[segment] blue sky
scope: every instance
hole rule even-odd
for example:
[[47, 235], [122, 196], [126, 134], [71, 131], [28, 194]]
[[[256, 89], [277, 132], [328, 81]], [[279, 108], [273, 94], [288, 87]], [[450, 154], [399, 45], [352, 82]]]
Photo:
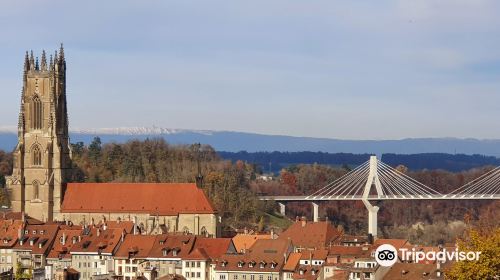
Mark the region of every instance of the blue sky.
[[32, 49], [39, 54], [43, 48], [52, 52], [64, 41], [68, 66], [67, 87], [71, 128], [91, 128], [145, 126], [176, 128], [244, 131], [262, 133], [352, 139], [397, 139], [411, 137], [453, 137], [500, 138], [500, 30], [500, 1], [460, 0], [379, 1], [256, 1], [4, 1], [0, 2], [0, 74], [1, 94], [0, 127], [11, 127], [17, 124], [24, 50]]

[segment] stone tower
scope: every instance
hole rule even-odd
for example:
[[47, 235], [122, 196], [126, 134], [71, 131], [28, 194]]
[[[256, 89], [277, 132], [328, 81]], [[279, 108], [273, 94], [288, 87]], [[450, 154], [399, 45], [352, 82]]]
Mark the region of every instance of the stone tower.
[[26, 53], [24, 63], [23, 84], [18, 125], [18, 143], [14, 151], [14, 166], [12, 176], [6, 178], [11, 202], [12, 210], [16, 212], [24, 212], [31, 217], [44, 221], [51, 221], [59, 218], [65, 184], [71, 176], [71, 153], [69, 145], [67, 108], [66, 104], [66, 64], [62, 44], [59, 53], [55, 52], [54, 58], [51, 54], [48, 64], [45, 51], [42, 52], [40, 61], [31, 54]]

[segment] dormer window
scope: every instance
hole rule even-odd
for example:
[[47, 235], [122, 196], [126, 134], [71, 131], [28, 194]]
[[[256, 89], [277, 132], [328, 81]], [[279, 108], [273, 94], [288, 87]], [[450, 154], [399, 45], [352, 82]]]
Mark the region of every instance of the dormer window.
[[3, 239], [3, 243], [6, 244], [8, 243], [8, 240], [7, 239]]
[[180, 248], [174, 248], [172, 251], [172, 255], [175, 256], [177, 256], [178, 252], [179, 254]]
[[226, 266], [228, 262], [225, 260], [224, 259], [221, 263], [221, 266], [224, 267]]
[[261, 261], [260, 264], [260, 268], [265, 268], [265, 267], [267, 263], [265, 261]]
[[162, 254], [163, 256], [167, 256], [169, 251], [169, 248], [163, 248], [162, 250]]
[[25, 230], [24, 232], [25, 234], [29, 234], [29, 230]]
[[252, 268], [255, 266], [256, 262], [254, 261], [250, 261], [249, 263], [249, 267]]
[[44, 230], [40, 230], [40, 234], [44, 235], [43, 234], [46, 232]]
[[238, 267], [243, 267], [244, 263], [244, 261], [239, 261], [238, 263]]
[[302, 269], [300, 269], [299, 272], [300, 275], [304, 275], [304, 272], [306, 272]]
[[33, 229], [32, 234], [37, 234], [37, 232], [38, 231], [34, 230]]
[[277, 264], [274, 260], [272, 263], [271, 261], [271, 268], [275, 268]]
[[316, 271], [315, 270], [311, 270], [311, 274], [314, 275], [316, 274]]

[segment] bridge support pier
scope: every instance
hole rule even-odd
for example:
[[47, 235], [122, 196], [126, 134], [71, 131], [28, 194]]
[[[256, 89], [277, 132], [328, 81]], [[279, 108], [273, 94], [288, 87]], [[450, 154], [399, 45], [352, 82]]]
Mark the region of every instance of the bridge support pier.
[[313, 222], [318, 222], [319, 220], [319, 204], [318, 204], [314, 202], [312, 202], [313, 210]]
[[377, 236], [378, 223], [377, 220], [377, 215], [379, 208], [378, 206], [374, 206], [367, 200], [363, 199], [362, 201], [365, 205], [368, 211], [368, 233], [375, 237]]
[[284, 203], [278, 202], [280, 213], [283, 217], [284, 216], [286, 215], [286, 207]]

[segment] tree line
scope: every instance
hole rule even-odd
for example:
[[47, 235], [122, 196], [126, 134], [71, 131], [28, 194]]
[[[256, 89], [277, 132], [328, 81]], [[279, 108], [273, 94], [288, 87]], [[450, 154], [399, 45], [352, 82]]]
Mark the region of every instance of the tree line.
[[[236, 152], [231, 152], [219, 151], [218, 153], [222, 158], [234, 161], [239, 160], [256, 163], [261, 167], [261, 171], [265, 173], [278, 173], [281, 169], [286, 168], [291, 165], [302, 164], [314, 164], [314, 163], [339, 167], [344, 166], [348, 166], [352, 167], [360, 165], [369, 159], [370, 154], [335, 153], [317, 152], [310, 152], [306, 151], [302, 152], [248, 152], [244, 151]], [[381, 156], [382, 161], [392, 166], [403, 165], [412, 170], [421, 170], [426, 169], [430, 170], [439, 169], [455, 172], [463, 171], [488, 165], [500, 166], [500, 159], [492, 156], [455, 154], [435, 153], [408, 154], [410, 155], [386, 153]]]

